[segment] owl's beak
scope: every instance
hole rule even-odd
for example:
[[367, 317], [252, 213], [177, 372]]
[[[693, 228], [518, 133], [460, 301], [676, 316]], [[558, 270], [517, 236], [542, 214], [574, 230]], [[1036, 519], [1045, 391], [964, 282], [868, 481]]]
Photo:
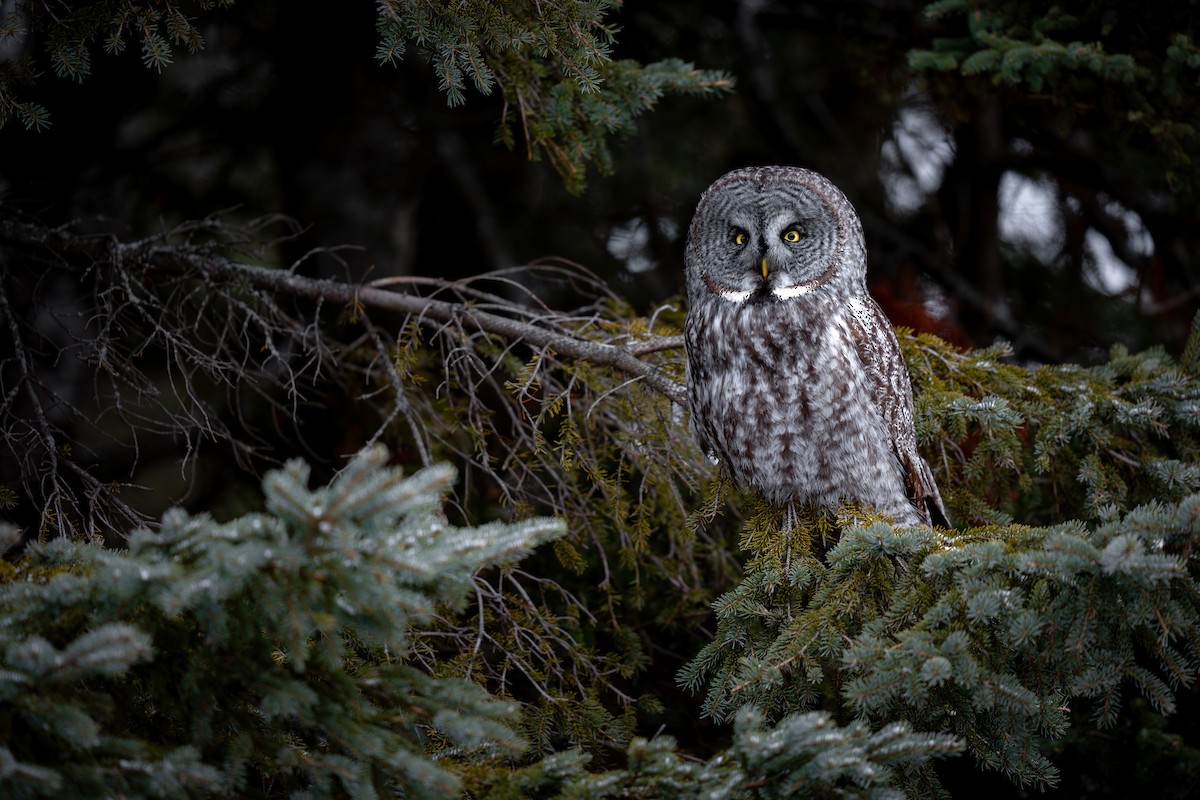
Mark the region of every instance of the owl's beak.
[[766, 257], [763, 257], [761, 264], [761, 270], [763, 278], [766, 279], [769, 273], [767, 261]]

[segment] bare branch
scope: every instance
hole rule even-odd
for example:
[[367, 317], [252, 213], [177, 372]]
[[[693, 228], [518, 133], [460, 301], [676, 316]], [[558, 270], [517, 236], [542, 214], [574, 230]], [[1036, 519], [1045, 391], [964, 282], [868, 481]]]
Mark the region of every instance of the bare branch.
[[[146, 453], [178, 460], [188, 488], [204, 443], [218, 443], [250, 474], [303, 447], [316, 460], [303, 430], [303, 409], [358, 383], [361, 406], [371, 417], [365, 441], [398, 440], [424, 463], [449, 456], [463, 466], [464, 498], [482, 478], [509, 508], [537, 506], [544, 512], [595, 518], [584, 506], [599, 502], [609, 464], [597, 441], [583, 446], [584, 438], [615, 429], [627, 445], [617, 470], [651, 457], [645, 424], [674, 426], [683, 389], [676, 377], [681, 337], [656, 333], [658, 315], [629, 326], [610, 319], [609, 304], [618, 301], [601, 281], [579, 265], [554, 260], [459, 281], [420, 278], [388, 279], [365, 285], [304, 277], [296, 272], [304, 257], [287, 269], [256, 266], [242, 258], [273, 259], [274, 247], [297, 234], [293, 224], [276, 240], [260, 238], [273, 218], [243, 229], [212, 217], [134, 241], [17, 221], [0, 221], [0, 253], [15, 267], [0, 286], [0, 324], [14, 344], [0, 355], [0, 441], [13, 456], [3, 480], [18, 480], [41, 510], [25, 529], [114, 533], [151, 522], [117, 492], [138, 487], [113, 480], [116, 470], [131, 476]], [[547, 282], [594, 301], [572, 313], [552, 309], [536, 287]], [[686, 513], [674, 479], [692, 487], [697, 478], [690, 468], [667, 470], [666, 496]], [[659, 409], [626, 407], [640, 386], [667, 402]], [[582, 468], [591, 475], [581, 492], [562, 473]], [[90, 452], [69, 451], [84, 428]], [[384, 325], [376, 316], [383, 312], [401, 317]], [[336, 338], [349, 329], [359, 333], [351, 342]], [[337, 325], [330, 326], [330, 305], [340, 311]], [[642, 477], [635, 503], [641, 504], [647, 478]], [[50, 323], [71, 332], [66, 338], [47, 328]], [[75, 365], [68, 382], [58, 364]], [[594, 433], [576, 430], [578, 416]]]
[[452, 324], [468, 326], [504, 338], [617, 369], [650, 385], [676, 402], [682, 402], [683, 386], [650, 364], [639, 359], [637, 355], [682, 344], [678, 337], [665, 343], [655, 336], [653, 346], [617, 346], [479, 309], [470, 303], [454, 303], [423, 296], [395, 293], [371, 286], [304, 277], [288, 271], [235, 262], [214, 253], [200, 253], [151, 240], [116, 245], [110, 238], [84, 239], [59, 230], [51, 230], [24, 223], [0, 223], [0, 244], [11, 246], [41, 245], [61, 253], [93, 263], [106, 260], [115, 248], [121, 259], [153, 272], [196, 275], [226, 281], [246, 281], [258, 288], [304, 298], [365, 306], [414, 316], [421, 325]]

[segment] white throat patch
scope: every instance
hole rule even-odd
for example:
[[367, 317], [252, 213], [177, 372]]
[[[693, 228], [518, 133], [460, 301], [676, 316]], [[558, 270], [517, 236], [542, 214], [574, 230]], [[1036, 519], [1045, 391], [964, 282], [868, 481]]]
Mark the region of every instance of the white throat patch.
[[[771, 293], [777, 300], [788, 300], [808, 294], [819, 288], [832, 275], [832, 268], [825, 273], [812, 281], [792, 286], [771, 288]], [[760, 290], [738, 290], [718, 283], [705, 274], [703, 278], [708, 291], [726, 301], [736, 304], [743, 304]]]
[[790, 299], [810, 293], [817, 287], [814, 283], [808, 283], [787, 287], [775, 288], [771, 291], [776, 297], [782, 300]]
[[[810, 283], [787, 287], [773, 288], [770, 293], [779, 300], [788, 300], [811, 293], [818, 287]], [[746, 302], [754, 293], [750, 291], [730, 289], [726, 287], [719, 287], [714, 292], [717, 296], [729, 302], [737, 304]]]
[[723, 299], [736, 304], [745, 302], [752, 294], [750, 291], [738, 291], [729, 289], [722, 287], [716, 291], [717, 296]]

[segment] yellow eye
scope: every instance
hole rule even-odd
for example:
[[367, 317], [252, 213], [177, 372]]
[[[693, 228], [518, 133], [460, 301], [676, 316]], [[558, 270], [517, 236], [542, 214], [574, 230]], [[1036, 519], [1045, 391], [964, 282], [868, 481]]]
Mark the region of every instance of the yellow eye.
[[735, 245], [740, 246], [744, 245], [747, 239], [747, 235], [743, 232], [738, 232], [735, 234], [734, 241]]
[[795, 229], [790, 229], [783, 234], [782, 238], [785, 242], [792, 243], [796, 243], [800, 241], [801, 237], [800, 232]]

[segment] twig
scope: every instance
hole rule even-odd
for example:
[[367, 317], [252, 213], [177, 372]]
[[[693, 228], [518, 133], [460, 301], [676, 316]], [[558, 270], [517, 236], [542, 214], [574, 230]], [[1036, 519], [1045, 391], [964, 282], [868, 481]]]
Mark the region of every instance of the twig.
[[200, 254], [167, 245], [119, 245], [110, 238], [85, 238], [24, 223], [0, 223], [0, 242], [28, 246], [34, 243], [50, 247], [63, 256], [82, 257], [92, 262], [107, 260], [116, 248], [123, 259], [134, 261], [145, 270], [193, 274], [226, 281], [245, 281], [258, 288], [310, 299], [366, 306], [413, 316], [421, 325], [450, 324], [469, 327], [513, 341], [522, 341], [537, 348], [550, 348], [560, 354], [607, 366], [639, 379], [676, 402], [684, 402], [683, 386], [640, 358], [640, 354], [676, 345], [676, 339], [656, 340], [649, 348], [609, 345], [485, 311], [469, 305], [326, 279], [307, 278], [288, 271], [240, 263], [209, 253]]

